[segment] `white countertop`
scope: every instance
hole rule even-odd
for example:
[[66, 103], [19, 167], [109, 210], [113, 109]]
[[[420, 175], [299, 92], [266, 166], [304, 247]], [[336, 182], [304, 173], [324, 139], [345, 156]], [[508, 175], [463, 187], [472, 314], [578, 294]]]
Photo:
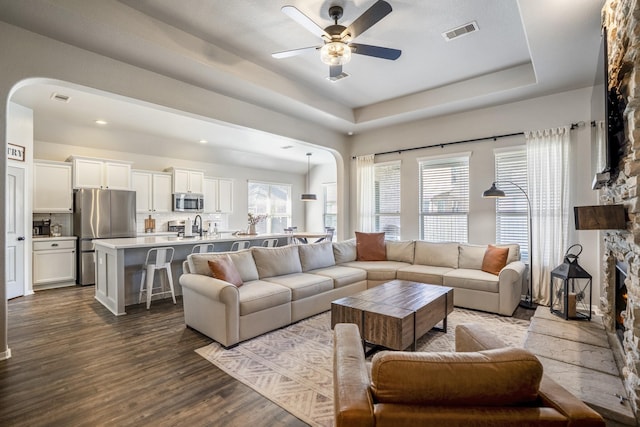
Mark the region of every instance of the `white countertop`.
[[75, 240], [78, 238], [75, 236], [60, 236], [56, 237], [50, 236], [34, 235], [36, 236], [32, 236], [33, 241], [45, 241], [66, 240]]
[[279, 238], [290, 237], [290, 234], [269, 234], [247, 235], [236, 235], [226, 234], [219, 238], [213, 238], [209, 236], [182, 237], [170, 236], [152, 236], [128, 238], [102, 239], [92, 240], [96, 247], [100, 246], [111, 249], [119, 249], [136, 248], [160, 246], [167, 246], [190, 245], [204, 243], [227, 242], [231, 242], [239, 240], [258, 240], [272, 238]]
[[175, 232], [163, 231], [158, 231], [149, 233], [141, 232], [137, 232], [137, 237], [145, 237], [164, 236], [177, 236], [178, 233], [174, 231]]

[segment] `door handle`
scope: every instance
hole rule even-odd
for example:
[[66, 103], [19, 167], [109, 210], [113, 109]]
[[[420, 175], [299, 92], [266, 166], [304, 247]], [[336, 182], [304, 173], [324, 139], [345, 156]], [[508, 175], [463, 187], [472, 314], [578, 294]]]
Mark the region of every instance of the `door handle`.
[[20, 241], [24, 241], [25, 239], [25, 237], [24, 236], [21, 236], [17, 237], [17, 240]]

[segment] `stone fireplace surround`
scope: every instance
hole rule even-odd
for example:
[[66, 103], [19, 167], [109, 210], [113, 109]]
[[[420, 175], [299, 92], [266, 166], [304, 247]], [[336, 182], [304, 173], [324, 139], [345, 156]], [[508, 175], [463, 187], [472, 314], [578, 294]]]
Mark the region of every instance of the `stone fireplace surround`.
[[616, 181], [602, 190], [600, 196], [602, 204], [624, 204], [628, 214], [627, 230], [603, 232], [603, 278], [599, 307], [603, 315], [604, 326], [613, 335], [616, 331], [615, 295], [616, 279], [616, 264], [627, 264], [628, 272], [625, 282], [628, 294], [626, 308], [622, 314], [624, 327], [622, 342], [617, 339], [610, 340], [620, 365], [624, 385], [632, 408], [637, 417], [640, 400], [640, 352], [638, 348], [640, 336], [640, 193], [638, 186], [640, 171], [640, 0], [606, 0], [602, 13], [602, 21], [608, 31], [608, 62], [610, 86], [616, 86], [626, 103], [624, 114], [625, 135], [624, 152], [620, 165], [620, 173]]

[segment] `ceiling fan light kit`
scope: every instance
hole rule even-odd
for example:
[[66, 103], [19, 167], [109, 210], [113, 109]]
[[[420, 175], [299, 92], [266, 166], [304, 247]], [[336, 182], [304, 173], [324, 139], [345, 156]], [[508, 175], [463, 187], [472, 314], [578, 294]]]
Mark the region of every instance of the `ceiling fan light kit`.
[[372, 6], [363, 13], [353, 22], [348, 27], [338, 24], [338, 20], [343, 16], [343, 8], [339, 6], [330, 6], [329, 11], [329, 16], [334, 21], [333, 25], [322, 28], [299, 10], [293, 6], [282, 6], [282, 11], [309, 31], [323, 39], [325, 45], [313, 47], [297, 49], [273, 53], [272, 57], [279, 59], [295, 56], [311, 51], [320, 50], [320, 60], [331, 67], [328, 80], [335, 82], [349, 75], [342, 71], [342, 66], [350, 61], [352, 53], [395, 61], [401, 55], [401, 51], [396, 49], [360, 44], [351, 43], [351, 41], [389, 14], [392, 10], [390, 4], [383, 0], [377, 0]]
[[351, 48], [347, 44], [340, 42], [329, 42], [322, 46], [320, 50], [321, 54], [321, 58], [322, 62], [330, 66], [343, 65], [347, 63], [351, 60]]

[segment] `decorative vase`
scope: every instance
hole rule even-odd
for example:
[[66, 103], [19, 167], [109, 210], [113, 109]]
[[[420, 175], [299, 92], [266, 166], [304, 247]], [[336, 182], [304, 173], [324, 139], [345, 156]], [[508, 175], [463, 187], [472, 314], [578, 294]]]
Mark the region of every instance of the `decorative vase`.
[[257, 234], [255, 224], [249, 224], [248, 230], [248, 234], [251, 235], [255, 235]]

